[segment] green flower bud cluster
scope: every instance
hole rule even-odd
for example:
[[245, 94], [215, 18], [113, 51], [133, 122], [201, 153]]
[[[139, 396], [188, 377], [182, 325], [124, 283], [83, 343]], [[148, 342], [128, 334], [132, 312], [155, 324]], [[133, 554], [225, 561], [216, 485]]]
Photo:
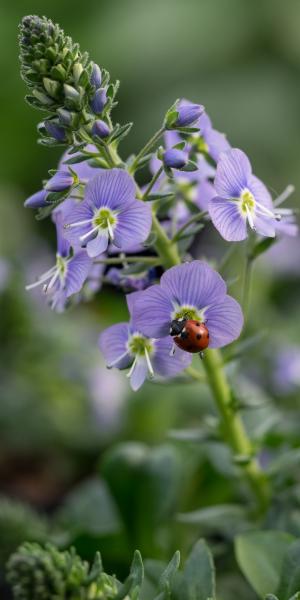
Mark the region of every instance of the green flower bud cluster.
[[[96, 88], [92, 76], [94, 64], [90, 61], [87, 53], [82, 53], [78, 44], [73, 42], [58, 25], [45, 17], [31, 16], [25, 16], [20, 25], [20, 50], [21, 72], [22, 77], [31, 92], [26, 97], [27, 102], [34, 107], [51, 114], [39, 127], [42, 143], [49, 145], [71, 143], [75, 141], [74, 134], [94, 120], [95, 116], [91, 110], [90, 104], [95, 94]], [[108, 72], [102, 71], [102, 87], [107, 87], [109, 80]]]
[[54, 546], [49, 544], [44, 548], [36, 544], [25, 543], [10, 558], [7, 568], [7, 579], [11, 586], [14, 600], [51, 600], [55, 598], [62, 600], [109, 600], [116, 597], [119, 585], [116, 579], [103, 572], [100, 554], [97, 552], [92, 568], [77, 555], [74, 549], [63, 552], [57, 550]]

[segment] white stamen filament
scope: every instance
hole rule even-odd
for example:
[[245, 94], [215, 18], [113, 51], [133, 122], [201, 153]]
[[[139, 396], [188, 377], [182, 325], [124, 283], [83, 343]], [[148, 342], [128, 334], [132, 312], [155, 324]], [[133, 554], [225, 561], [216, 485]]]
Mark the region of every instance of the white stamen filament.
[[32, 289], [40, 285], [52, 277], [53, 272], [57, 269], [57, 266], [55, 265], [50, 269], [39, 277], [37, 281], [31, 284], [25, 286], [25, 289], [28, 290]]
[[98, 231], [99, 227], [97, 226], [94, 227], [86, 233], [80, 236], [79, 239], [81, 241], [83, 241], [91, 235], [97, 231]]
[[269, 209], [260, 203], [256, 201], [255, 200], [256, 205], [260, 210], [261, 214], [271, 217], [276, 219], [276, 214], [275, 214]]
[[291, 184], [286, 187], [286, 189], [275, 199], [274, 204], [275, 208], [276, 207], [280, 205], [295, 191], [295, 187]]
[[109, 219], [107, 219], [107, 227], [110, 239], [112, 242], [114, 239], [114, 235], [112, 227], [109, 221]]
[[48, 290], [52, 289], [53, 286], [60, 274], [59, 269], [57, 269], [57, 270], [54, 274], [49, 283], [44, 285], [43, 290], [46, 294], [48, 291]]
[[84, 220], [68, 224], [65, 224], [64, 227], [65, 229], [70, 228], [78, 227], [83, 225], [90, 224], [92, 220], [93, 219], [88, 219]]
[[175, 355], [176, 347], [175, 343], [173, 343], [170, 351], [169, 356], [172, 357]]
[[132, 375], [134, 370], [137, 363], [137, 356], [136, 356], [130, 369], [126, 375], [126, 377], [130, 378]]
[[116, 364], [128, 355], [128, 350], [126, 349], [127, 350], [123, 353], [113, 361], [109, 364], [107, 366], [108, 370], [109, 369], [113, 368]]
[[145, 345], [144, 351], [147, 365], [150, 377], [151, 378], [155, 377], [154, 376], [154, 371], [151, 362], [148, 350], [147, 349]]
[[254, 230], [255, 228], [253, 219], [252, 214], [249, 208], [246, 203], [245, 208], [249, 224], [251, 228], [252, 229]]

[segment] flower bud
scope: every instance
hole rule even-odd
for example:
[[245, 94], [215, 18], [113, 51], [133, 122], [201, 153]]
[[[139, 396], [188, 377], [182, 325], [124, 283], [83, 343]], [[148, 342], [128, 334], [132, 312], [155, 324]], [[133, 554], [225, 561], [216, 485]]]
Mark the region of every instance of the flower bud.
[[74, 178], [71, 173], [67, 170], [59, 170], [55, 175], [48, 180], [44, 188], [48, 191], [54, 192], [58, 192], [66, 190], [72, 186], [74, 182]]
[[45, 207], [47, 204], [46, 199], [47, 195], [47, 191], [43, 189], [35, 193], [25, 200], [24, 207], [33, 209]]
[[204, 111], [204, 106], [198, 104], [194, 104], [189, 102], [182, 102], [177, 108], [178, 116], [175, 122], [175, 126], [181, 127], [185, 127], [194, 124]]
[[60, 142], [62, 142], [66, 140], [66, 135], [65, 130], [61, 127], [54, 121], [49, 120], [45, 120], [44, 122], [44, 126], [48, 134], [55, 139]]
[[109, 136], [110, 134], [110, 129], [106, 122], [102, 121], [104, 120], [97, 119], [94, 123], [92, 127], [92, 135], [101, 138], [105, 138]]
[[107, 101], [107, 96], [106, 91], [104, 88], [100, 88], [98, 89], [97, 89], [92, 99], [90, 104], [92, 109], [95, 114], [101, 114]]
[[187, 153], [182, 150], [174, 148], [172, 148], [165, 151], [162, 158], [164, 166], [170, 168], [180, 169], [184, 167], [187, 163]]
[[102, 80], [102, 76], [100, 68], [96, 63], [93, 63], [92, 73], [91, 76], [90, 81], [93, 86], [95, 86], [96, 89], [100, 88]]

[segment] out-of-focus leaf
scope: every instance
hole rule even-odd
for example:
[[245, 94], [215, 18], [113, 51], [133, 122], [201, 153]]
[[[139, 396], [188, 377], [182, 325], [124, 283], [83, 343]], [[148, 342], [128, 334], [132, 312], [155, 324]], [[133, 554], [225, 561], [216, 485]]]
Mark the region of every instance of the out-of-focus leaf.
[[202, 600], [215, 599], [216, 588], [215, 575], [215, 570], [212, 555], [204, 540], [199, 540], [194, 546], [186, 561], [183, 571], [178, 574], [173, 587], [173, 595], [176, 600]]
[[224, 504], [205, 508], [186, 513], [179, 513], [177, 516], [177, 520], [182, 523], [187, 524], [200, 526], [202, 530], [209, 532], [216, 531], [220, 532], [221, 531], [227, 534], [234, 534], [235, 532], [247, 527], [247, 512], [245, 508], [237, 504]]
[[300, 540], [297, 540], [289, 546], [285, 557], [282, 566], [280, 582], [277, 591], [278, 597], [282, 600], [289, 600], [291, 596], [298, 592], [300, 595]]
[[238, 536], [235, 541], [235, 552], [237, 561], [241, 570], [248, 581], [253, 588], [260, 597], [264, 597], [268, 593], [276, 593], [279, 584], [280, 574], [286, 552], [293, 541], [294, 537], [287, 533], [279, 531], [251, 531]]
[[287, 475], [294, 470], [299, 467], [300, 463], [300, 448], [296, 448], [289, 451], [281, 453], [271, 464], [268, 470], [268, 474], [272, 477], [280, 474]]

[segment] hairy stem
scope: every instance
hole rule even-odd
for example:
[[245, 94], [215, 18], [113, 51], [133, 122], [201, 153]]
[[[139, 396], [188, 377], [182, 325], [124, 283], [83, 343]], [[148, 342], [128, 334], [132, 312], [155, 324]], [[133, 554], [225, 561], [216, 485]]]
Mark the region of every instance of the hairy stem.
[[268, 483], [255, 457], [252, 445], [239, 415], [233, 408], [230, 389], [222, 364], [221, 356], [219, 350], [206, 350], [203, 363], [207, 378], [209, 384], [221, 419], [221, 426], [225, 440], [230, 447], [234, 455], [238, 458], [246, 458], [245, 462], [242, 467], [244, 474], [248, 481], [256, 497], [259, 509], [262, 511], [267, 507], [269, 498]]
[[139, 163], [142, 158], [151, 150], [154, 145], [160, 138], [163, 134], [165, 130], [165, 127], [161, 127], [145, 145], [140, 151], [128, 171], [132, 174], [136, 171], [139, 166]]
[[153, 214], [152, 221], [152, 230], [156, 237], [155, 243], [154, 245], [157, 253], [161, 259], [162, 265], [167, 269], [173, 266], [181, 263], [180, 257], [178, 251], [177, 245], [173, 244], [162, 227], [157, 218], [155, 214]]
[[247, 320], [249, 308], [250, 300], [251, 284], [253, 268], [253, 258], [249, 255], [247, 255], [246, 258], [244, 274], [243, 288], [242, 297], [242, 305], [244, 316], [245, 321]]
[[154, 175], [151, 180], [143, 195], [142, 200], [146, 200], [148, 197], [154, 185], [159, 178], [163, 170], [163, 166], [162, 165]]
[[137, 256], [132, 256], [123, 255], [111, 258], [99, 259], [95, 260], [93, 264], [97, 264], [116, 265], [125, 263], [132, 264], [137, 263], [141, 264], [158, 265], [160, 264], [160, 259], [156, 257], [142, 256], [143, 255]]

